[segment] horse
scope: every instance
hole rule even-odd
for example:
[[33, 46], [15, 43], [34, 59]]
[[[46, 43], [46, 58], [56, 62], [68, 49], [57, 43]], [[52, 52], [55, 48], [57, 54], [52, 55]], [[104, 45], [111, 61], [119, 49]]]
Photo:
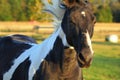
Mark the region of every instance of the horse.
[[22, 42], [29, 43], [33, 43], [37, 44], [36, 40], [31, 37], [27, 36], [28, 35], [18, 34], [14, 34], [10, 35], [7, 36], [11, 37], [14, 41], [15, 40]]
[[[81, 68], [84, 67], [89, 67], [92, 61], [93, 56], [93, 52], [91, 42], [91, 40], [93, 33], [95, 21], [95, 17], [91, 9], [90, 3], [88, 1], [78, 0], [64, 0], [64, 5], [66, 6], [65, 11], [63, 15], [61, 23], [59, 24], [57, 28], [50, 37], [45, 40], [40, 44], [34, 44], [26, 43], [12, 39], [10, 36], [4, 37], [0, 39], [0, 80], [83, 80], [82, 75]], [[54, 1], [56, 0], [52, 0], [55, 5]]]

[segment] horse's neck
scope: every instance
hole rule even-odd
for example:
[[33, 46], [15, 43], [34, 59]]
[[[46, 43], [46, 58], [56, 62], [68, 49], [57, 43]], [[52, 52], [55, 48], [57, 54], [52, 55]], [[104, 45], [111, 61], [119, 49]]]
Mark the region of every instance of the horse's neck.
[[64, 53], [63, 62], [62, 68], [63, 66], [63, 75], [71, 75], [76, 72], [76, 70], [80, 69], [79, 68], [77, 61], [77, 60], [76, 56], [77, 58], [75, 50], [70, 48], [66, 48], [68, 49], [64, 49]]
[[61, 76], [70, 75], [76, 70], [74, 69], [78, 69], [78, 66], [76, 58], [76, 53], [74, 49], [73, 48], [71, 49], [72, 48], [65, 49], [66, 45], [68, 47], [70, 47], [68, 43], [67, 44], [66, 36], [61, 28], [59, 29], [57, 29], [59, 30], [55, 32], [50, 38], [52, 39], [53, 36], [55, 40], [53, 44], [52, 43], [53, 46], [51, 50], [45, 59], [48, 63], [50, 63], [49, 67], [50, 66], [52, 70], [53, 66], [53, 65], [50, 65], [53, 64], [54, 64], [54, 68], [55, 67], [57, 67], [61, 74]]
[[[67, 44], [66, 36], [61, 27], [59, 27], [59, 29], [54, 32], [51, 36], [44, 41], [43, 40], [42, 44], [38, 44], [38, 46], [39, 46], [46, 49], [46, 50], [49, 49], [48, 51], [52, 49], [53, 49], [54, 45], [56, 44], [63, 44], [63, 46], [69, 46], [68, 42]], [[62, 42], [60, 43], [58, 39], [58, 38], [61, 39]], [[59, 47], [59, 46], [60, 45], [56, 46]], [[56, 42], [56, 43], [55, 44], [55, 42]], [[57, 42], [58, 42], [59, 43], [57, 43]]]
[[49, 63], [49, 61], [55, 63], [60, 63], [62, 59], [61, 59], [63, 54], [64, 48], [64, 46], [68, 46], [68, 45], [65, 34], [64, 33], [61, 28], [61, 27], [51, 35], [51, 36], [48, 38], [49, 39], [44, 42], [48, 44], [46, 44], [48, 48], [49, 47], [50, 49], [50, 46], [47, 45], [50, 45], [52, 46], [50, 50], [48, 55], [47, 55], [46, 59]]
[[[70, 78], [70, 80], [74, 80], [74, 77], [75, 79], [76, 80], [77, 80], [78, 77], [80, 77], [79, 75], [81, 70], [80, 69], [77, 63], [76, 57], [76, 53], [74, 49], [72, 48], [73, 49], [69, 48], [65, 49], [66, 47], [70, 47], [68, 43], [67, 44], [66, 36], [61, 28], [60, 28], [55, 32], [46, 40], [42, 43], [42, 47], [43, 45], [42, 49], [47, 49], [45, 48], [49, 49], [48, 51], [46, 50], [44, 51], [47, 51], [47, 54], [41, 66], [42, 66], [44, 70], [42, 71], [46, 71], [44, 72], [48, 74], [45, 76], [51, 76], [56, 80], [58, 79], [54, 77], [57, 77], [58, 75], [58, 77], [63, 79], [68, 78]], [[55, 75], [57, 76], [52, 76]], [[73, 76], [76, 76], [76, 78], [75, 77]]]
[[[79, 71], [80, 69], [77, 63], [76, 57], [76, 53], [74, 49], [69, 49], [71, 48], [65, 49], [63, 44], [58, 44], [58, 42], [55, 42], [54, 46], [58, 46], [53, 48], [54, 50], [52, 51], [51, 49], [51, 51], [46, 58], [45, 61], [47, 61], [47, 69], [49, 70], [46, 70], [52, 74], [56, 73], [60, 76], [58, 77], [66, 78], [70, 78], [74, 76], [77, 76], [77, 78], [80, 73]], [[54, 51], [55, 49], [57, 51]], [[57, 41], [59, 41], [58, 39]], [[61, 40], [60, 42], [62, 42]]]

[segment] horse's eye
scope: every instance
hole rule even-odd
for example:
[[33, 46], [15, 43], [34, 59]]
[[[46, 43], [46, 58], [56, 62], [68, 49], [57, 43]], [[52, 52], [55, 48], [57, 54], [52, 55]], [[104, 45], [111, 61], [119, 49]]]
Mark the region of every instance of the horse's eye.
[[85, 3], [88, 3], [88, 0], [85, 0]]

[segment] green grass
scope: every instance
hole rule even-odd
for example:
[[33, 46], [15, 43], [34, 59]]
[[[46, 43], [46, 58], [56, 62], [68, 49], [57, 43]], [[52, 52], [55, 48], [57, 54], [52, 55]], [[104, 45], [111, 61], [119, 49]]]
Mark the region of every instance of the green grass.
[[105, 42], [93, 42], [93, 46], [95, 53], [94, 52], [94, 57], [93, 62], [90, 68], [84, 69], [83, 68], [83, 72], [85, 80], [120, 80], [120, 44], [116, 44]]

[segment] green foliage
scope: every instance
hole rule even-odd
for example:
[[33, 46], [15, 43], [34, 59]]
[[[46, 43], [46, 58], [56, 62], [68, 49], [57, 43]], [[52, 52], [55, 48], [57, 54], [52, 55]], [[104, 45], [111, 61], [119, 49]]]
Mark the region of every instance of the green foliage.
[[10, 4], [6, 2], [8, 1], [6, 0], [0, 0], [0, 18], [2, 21], [11, 20], [12, 18], [11, 14], [12, 14], [10, 10]]
[[116, 22], [120, 22], [120, 0], [118, 2], [114, 2], [110, 4], [113, 14], [113, 21]]
[[97, 18], [97, 22], [120, 22], [120, 0], [90, 0], [94, 6], [93, 7], [95, 13]]
[[98, 11], [96, 13], [96, 17], [98, 22], [112, 22], [113, 19], [111, 10], [109, 6], [102, 6], [102, 5], [98, 7]]
[[[28, 21], [32, 20], [32, 21], [36, 20], [41, 21], [51, 21], [51, 16], [45, 13], [44, 13], [40, 10], [42, 10], [43, 3], [42, 5], [41, 0], [0, 0], [0, 21]], [[92, 2], [95, 15], [96, 13], [97, 21], [100, 22], [112, 22], [112, 21], [116, 22], [120, 22], [120, 0], [90, 0], [90, 2]]]
[[42, 11], [43, 7], [43, 3], [42, 5], [41, 1], [35, 0], [32, 1], [34, 2], [31, 2], [29, 6], [30, 12], [31, 13], [30, 20], [34, 20], [43, 21], [49, 21], [50, 19], [50, 15], [47, 14]]
[[37, 0], [0, 0], [0, 21], [23, 21], [38, 20], [43, 21], [44, 18], [44, 20], [48, 18], [45, 17], [49, 15], [46, 14], [43, 14], [41, 11], [42, 6], [41, 1]]

